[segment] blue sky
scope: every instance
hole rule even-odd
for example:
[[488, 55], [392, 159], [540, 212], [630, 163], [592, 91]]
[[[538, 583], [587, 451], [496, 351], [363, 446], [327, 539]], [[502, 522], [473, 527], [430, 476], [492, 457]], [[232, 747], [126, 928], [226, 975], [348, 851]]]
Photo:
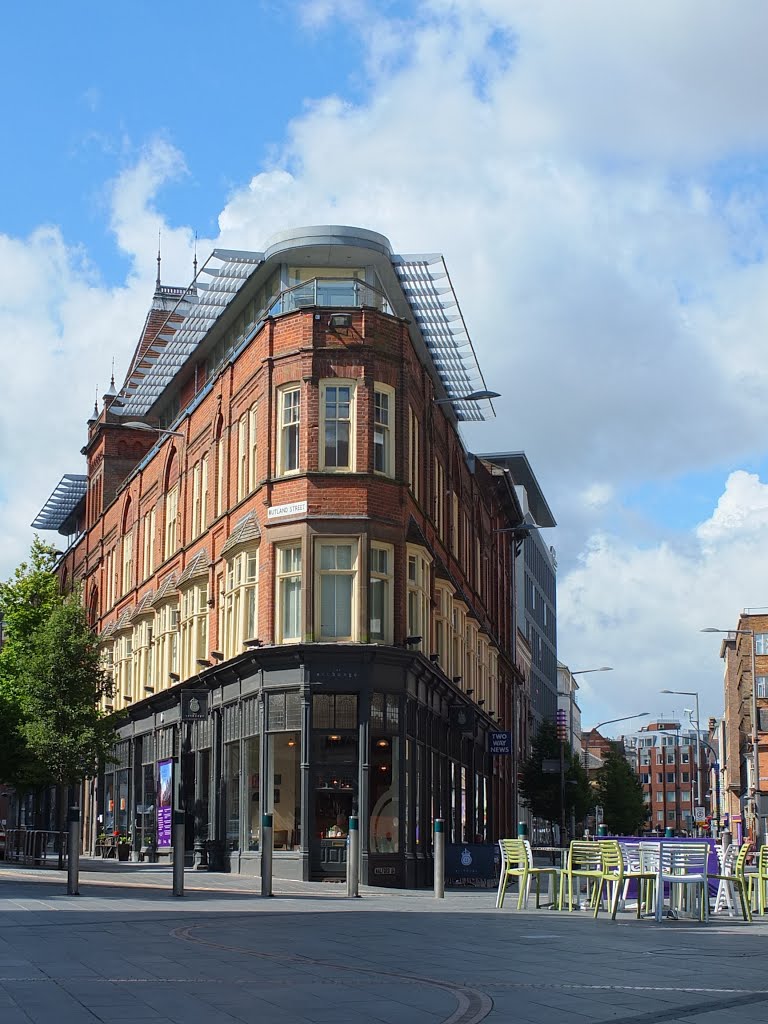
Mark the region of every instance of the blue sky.
[[610, 678], [586, 675], [581, 692], [585, 721], [621, 716], [641, 693], [654, 714], [671, 712], [657, 692], [666, 686], [702, 690], [702, 715], [721, 710], [721, 664], [701, 625], [732, 625], [741, 607], [768, 604], [767, 366], [763, 352], [768, 328], [768, 71], [763, 52], [768, 12], [762, 0], [739, 0], [736, 18], [715, 0], [582, 0], [578, 5], [517, 0], [423, 0], [418, 4], [349, 0], [107, 7], [90, 2], [67, 8], [48, 2], [4, 11], [3, 109], [0, 120], [6, 158], [0, 165], [0, 379], [7, 383], [0, 414], [1, 575], [9, 573], [29, 546], [29, 523], [63, 473], [83, 471], [79, 452], [95, 391], [106, 389], [113, 357], [120, 384], [151, 298], [158, 230], [162, 232], [164, 281], [187, 282], [196, 231], [202, 260], [214, 245], [259, 249], [273, 232], [302, 223], [352, 223], [384, 232], [399, 252], [443, 252], [486, 378], [502, 395], [495, 420], [465, 433], [470, 449], [526, 450], [559, 524], [548, 539], [559, 551], [559, 656], [573, 666], [614, 665]]
[[[60, 225], [70, 244], [82, 244], [106, 281], [113, 284], [126, 275], [126, 258], [119, 256], [107, 224], [105, 183], [135, 161], [148, 141], [159, 135], [183, 152], [187, 167], [159, 196], [168, 222], [194, 225], [205, 238], [215, 234], [217, 215], [231, 191], [242, 186], [283, 137], [286, 122], [301, 113], [307, 101], [338, 90], [355, 99], [365, 82], [360, 72], [362, 41], [341, 19], [331, 31], [321, 26], [298, 28], [296, 10], [289, 5], [232, 0], [217, 12], [210, 3], [105, 5], [88, 2], [73, 8], [47, 1], [40, 7], [10, 6], [4, 14], [4, 36], [15, 44], [6, 48], [0, 70], [0, 85], [7, 100], [2, 113], [3, 136], [16, 142], [17, 159], [3, 161], [0, 178], [7, 201], [3, 206], [3, 230], [22, 236], [46, 221]], [[39, 30], [44, 11], [45, 30]]]

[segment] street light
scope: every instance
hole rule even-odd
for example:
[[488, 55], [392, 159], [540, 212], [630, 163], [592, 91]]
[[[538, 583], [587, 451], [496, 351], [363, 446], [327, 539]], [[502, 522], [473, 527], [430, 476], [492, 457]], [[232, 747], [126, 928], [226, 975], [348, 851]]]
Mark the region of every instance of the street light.
[[753, 815], [756, 820], [755, 834], [760, 831], [761, 815], [762, 807], [758, 805], [760, 801], [759, 786], [758, 726], [757, 691], [757, 684], [755, 670], [755, 635], [752, 629], [725, 630], [714, 627], [706, 627], [699, 631], [706, 633], [714, 633], [750, 636], [750, 652], [752, 687], [751, 700], [751, 736], [753, 760], [752, 782], [750, 793], [753, 809]]
[[457, 395], [444, 399], [434, 399], [434, 405], [452, 404], [458, 401], [473, 401], [490, 400], [501, 397], [500, 393], [488, 390], [477, 390], [467, 394]]
[[696, 781], [696, 806], [702, 806], [701, 793], [701, 769], [700, 746], [700, 730], [701, 732], [699, 709], [699, 696], [697, 691], [682, 691], [667, 689], [663, 689], [659, 691], [664, 694], [674, 694], [679, 695], [694, 696], [696, 707], [696, 771], [695, 775]]
[[184, 433], [164, 428], [152, 426], [141, 421], [127, 421], [120, 424], [122, 427], [133, 430], [155, 433], [159, 435], [185, 437]]

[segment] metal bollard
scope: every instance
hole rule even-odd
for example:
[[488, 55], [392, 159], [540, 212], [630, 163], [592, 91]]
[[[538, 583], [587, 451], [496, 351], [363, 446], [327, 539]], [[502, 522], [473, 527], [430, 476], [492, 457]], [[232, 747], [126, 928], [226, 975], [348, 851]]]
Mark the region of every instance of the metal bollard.
[[183, 811], [174, 811], [173, 838], [173, 896], [184, 897], [184, 869], [185, 847], [185, 816]]
[[439, 818], [434, 820], [434, 898], [444, 899], [445, 858], [444, 829], [444, 820]]
[[726, 829], [722, 832], [721, 839], [722, 849], [723, 855], [732, 844], [732, 835], [730, 831]]
[[359, 829], [359, 820], [357, 816], [350, 816], [349, 821], [348, 846], [347, 853], [347, 897], [359, 897], [360, 842]]
[[262, 818], [262, 824], [260, 841], [261, 853], [261, 897], [272, 897], [273, 859], [273, 814], [263, 813]]
[[67, 895], [79, 895], [79, 859], [80, 837], [80, 808], [72, 805], [69, 809], [68, 821], [69, 827], [68, 843], [67, 880]]

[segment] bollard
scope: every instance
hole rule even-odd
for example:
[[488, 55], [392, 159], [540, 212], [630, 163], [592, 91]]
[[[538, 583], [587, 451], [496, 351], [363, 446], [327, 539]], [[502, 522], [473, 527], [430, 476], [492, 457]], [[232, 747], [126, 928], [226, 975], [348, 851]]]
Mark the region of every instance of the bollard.
[[185, 847], [185, 816], [183, 811], [175, 811], [173, 818], [173, 896], [184, 897], [184, 869]]
[[272, 897], [273, 835], [273, 815], [265, 812], [262, 816], [262, 824], [260, 841], [261, 851], [261, 897]]
[[674, 836], [674, 829], [671, 827], [666, 827], [665, 830], [665, 838], [673, 838]]
[[69, 810], [68, 820], [69, 826], [68, 844], [67, 885], [67, 895], [79, 895], [79, 859], [80, 837], [80, 811], [78, 806], [71, 806]]
[[518, 838], [520, 839], [524, 839], [528, 837], [528, 826], [526, 822], [518, 822], [517, 830]]
[[347, 856], [347, 897], [359, 897], [359, 869], [360, 851], [359, 820], [357, 816], [350, 816], [349, 821], [349, 826]]
[[439, 818], [434, 820], [434, 897], [440, 899], [444, 898], [444, 873], [445, 869], [444, 820]]
[[608, 829], [607, 825], [601, 824], [598, 827], [597, 832], [598, 838], [602, 838], [607, 837], [608, 833]]

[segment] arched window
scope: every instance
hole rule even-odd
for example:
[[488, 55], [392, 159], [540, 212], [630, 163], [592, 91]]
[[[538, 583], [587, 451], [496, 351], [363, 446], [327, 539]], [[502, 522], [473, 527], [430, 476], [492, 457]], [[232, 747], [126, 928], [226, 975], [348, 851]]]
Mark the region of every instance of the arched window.
[[175, 448], [171, 449], [165, 475], [165, 521], [164, 544], [164, 558], [169, 558], [179, 546], [179, 462]]
[[122, 558], [121, 591], [124, 595], [132, 586], [133, 570], [133, 515], [132, 502], [129, 495], [126, 501], [123, 513], [121, 530], [122, 538]]
[[95, 628], [99, 617], [99, 592], [97, 586], [92, 586], [91, 589], [87, 609], [88, 623], [91, 628]]

